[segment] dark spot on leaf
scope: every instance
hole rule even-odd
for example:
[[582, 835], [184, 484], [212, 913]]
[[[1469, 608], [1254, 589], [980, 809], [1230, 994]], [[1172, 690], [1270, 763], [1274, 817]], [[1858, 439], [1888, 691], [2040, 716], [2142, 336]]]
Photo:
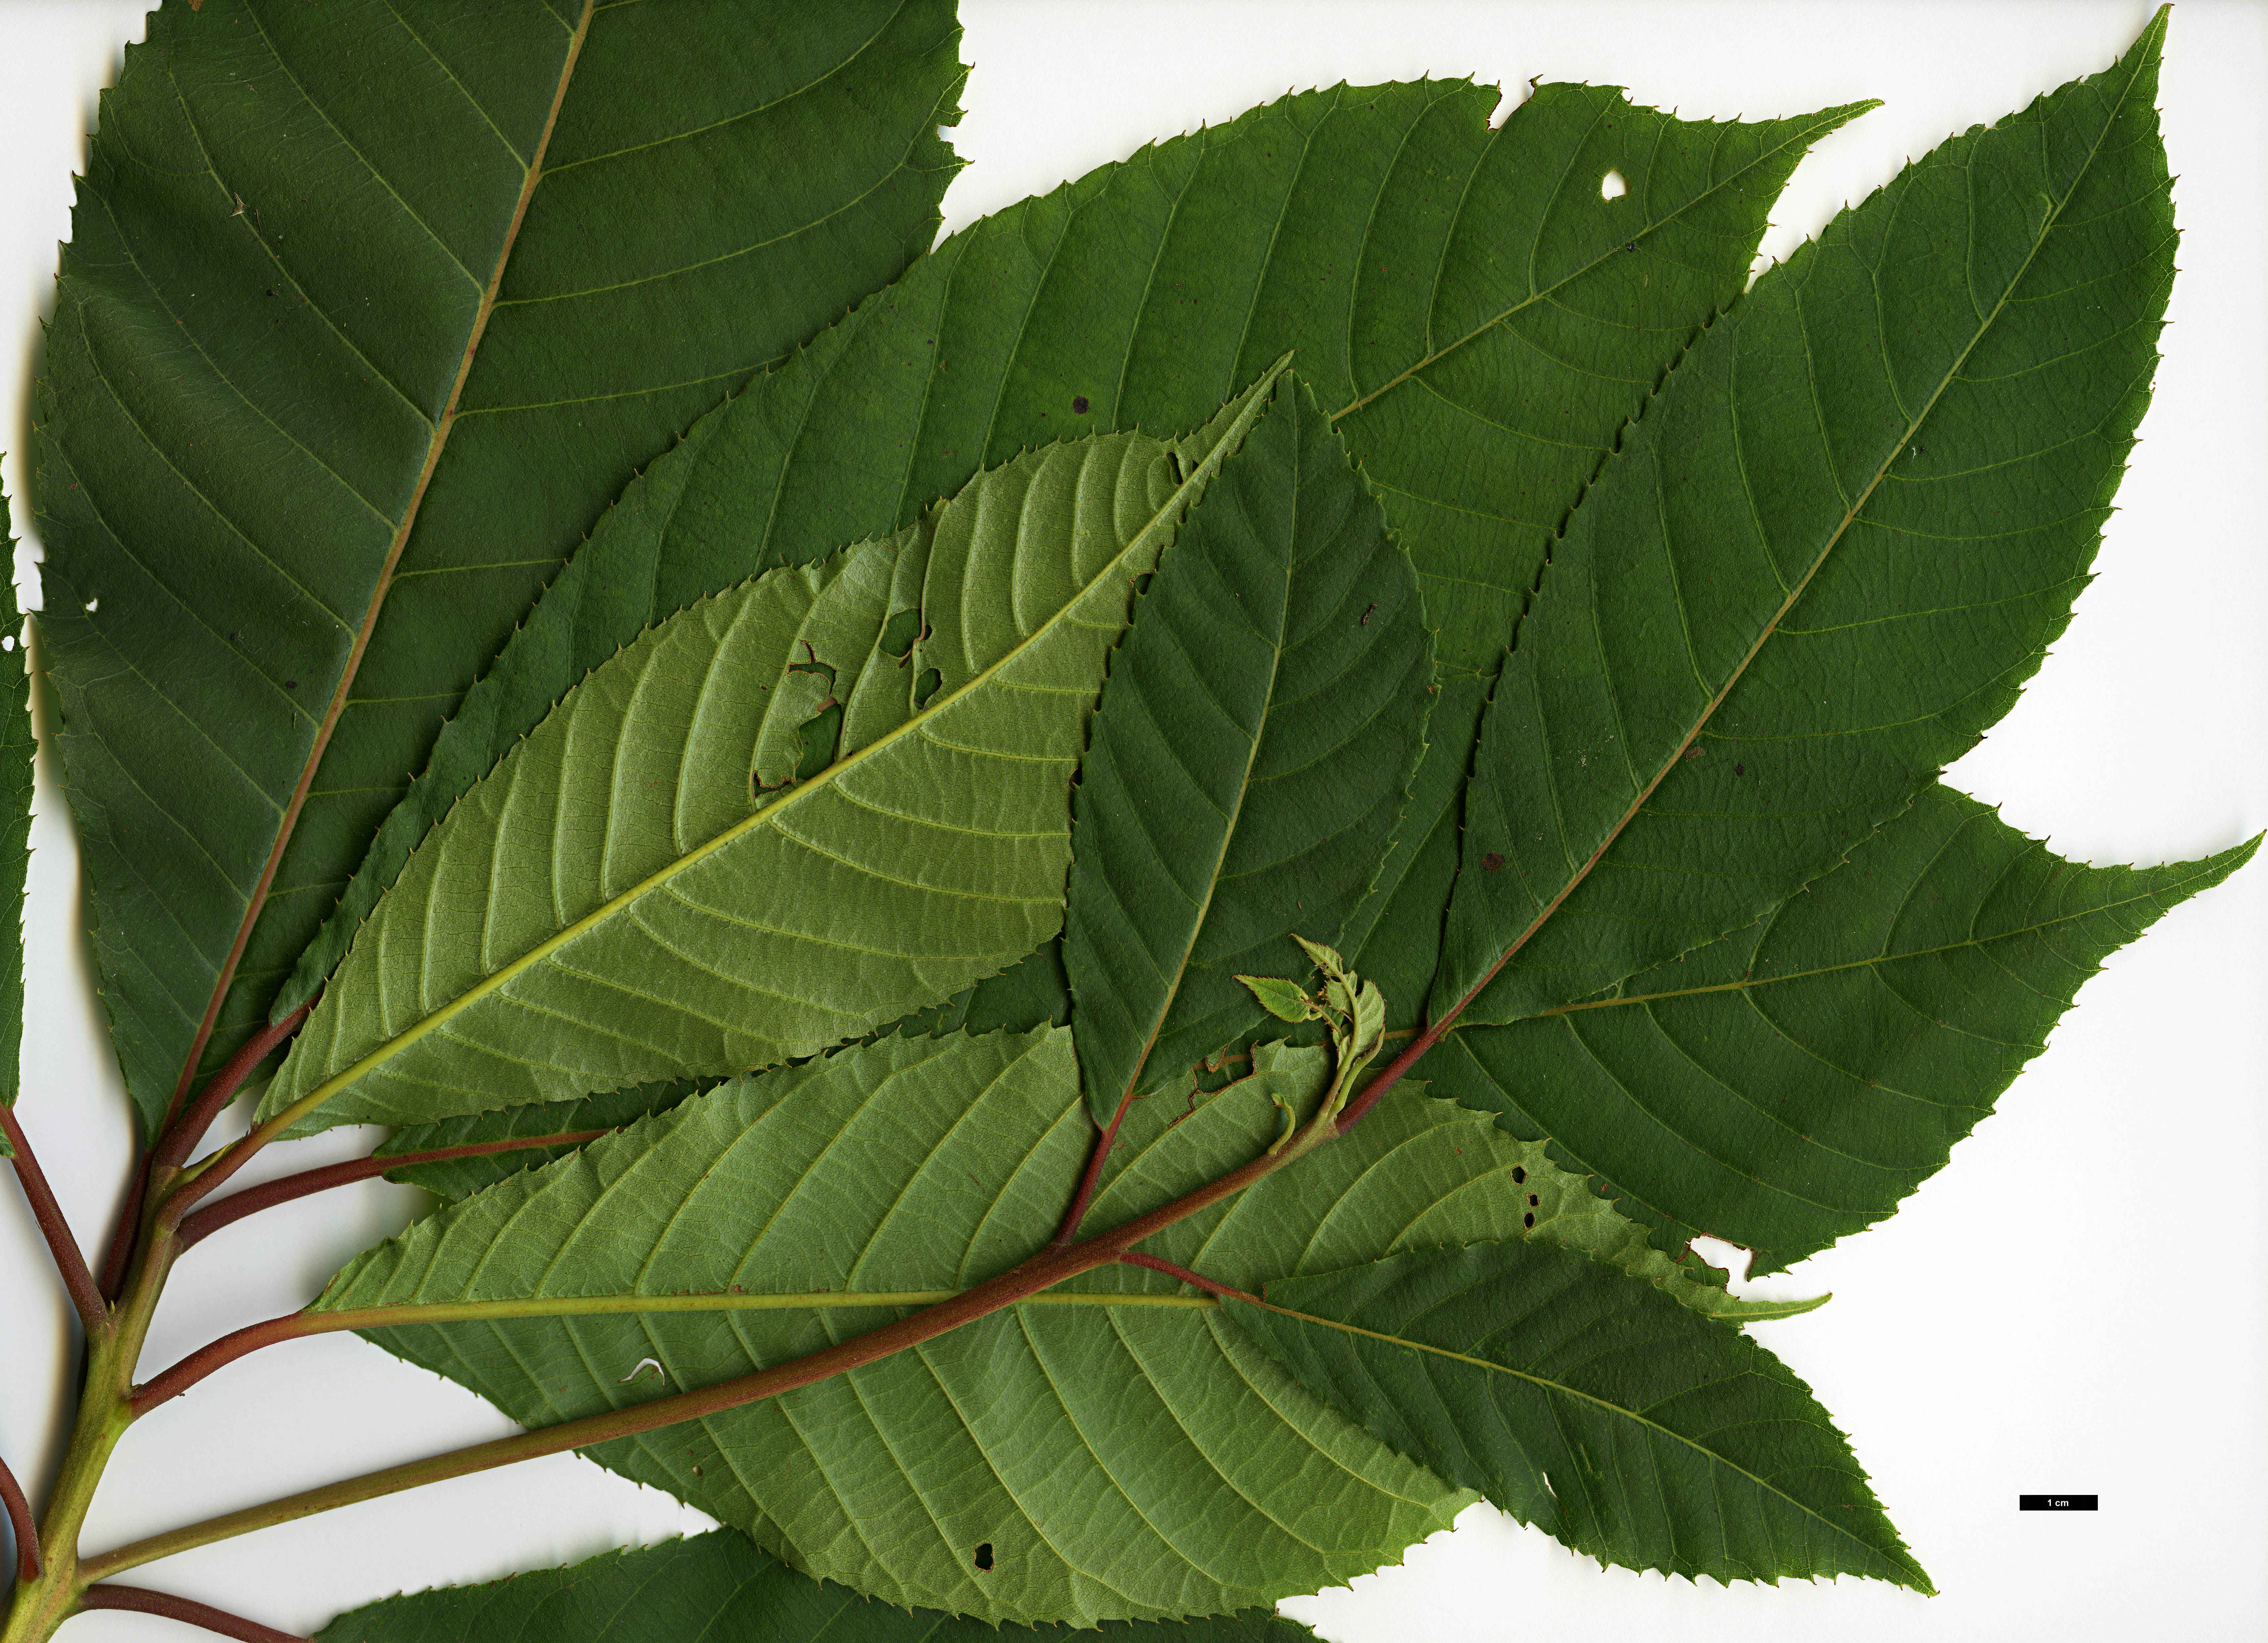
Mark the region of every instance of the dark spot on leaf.
[[1636, 248], [1634, 241], [1625, 242], [1624, 248], [1626, 252], [1634, 252]]
[[1515, 1184], [1524, 1184], [1527, 1178], [1527, 1173], [1522, 1167], [1514, 1167], [1511, 1172], [1511, 1177]]
[[1745, 772], [1745, 763], [1735, 763], [1734, 770], [1735, 777], [1744, 776]]
[[1683, 757], [1688, 760], [1692, 760], [1705, 756], [1705, 749], [1697, 743], [1687, 748]]
[[1076, 395], [1072, 400], [1071, 408], [1075, 415], [1086, 415], [1090, 408], [1090, 401], [1086, 395]]
[[277, 293], [274, 288], [268, 288], [265, 292], [266, 296], [272, 298], [276, 297]]
[[287, 680], [285, 682], [285, 689], [296, 690], [298, 682], [295, 680]]
[[991, 1543], [982, 1543], [975, 1550], [973, 1561], [976, 1568], [980, 1572], [990, 1572], [994, 1566], [993, 1548]]
[[1505, 865], [1506, 859], [1502, 853], [1491, 851], [1484, 855], [1481, 865], [1484, 871], [1492, 873], [1501, 870]]
[[1528, 1202], [1530, 1206], [1540, 1206], [1540, 1197], [1535, 1194], [1528, 1194]]
[[1523, 1227], [1532, 1228], [1535, 1221], [1535, 1216], [1532, 1212], [1523, 1215]]
[[915, 682], [914, 702], [917, 709], [925, 708], [941, 685], [941, 674], [938, 669], [932, 667], [924, 670]]

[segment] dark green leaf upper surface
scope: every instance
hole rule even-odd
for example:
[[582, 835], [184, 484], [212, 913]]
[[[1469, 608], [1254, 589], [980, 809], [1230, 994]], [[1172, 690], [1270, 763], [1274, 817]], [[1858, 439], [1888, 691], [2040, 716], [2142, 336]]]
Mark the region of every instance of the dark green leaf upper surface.
[[18, 1093], [24, 1007], [24, 952], [21, 921], [27, 873], [35, 741], [30, 713], [30, 682], [25, 628], [13, 583], [13, 547], [8, 499], [0, 492], [0, 565], [6, 568], [0, 585], [0, 1105], [13, 1105]]
[[1401, 1451], [1601, 1561], [1722, 1580], [1861, 1574], [1930, 1591], [1928, 1580], [1896, 1536], [1847, 1445], [1808, 1389], [1761, 1346], [1596, 1263], [1542, 1244], [1513, 1242], [1412, 1252], [1350, 1270], [1269, 1283], [1263, 1307], [1231, 1300], [1224, 1309], [1307, 1385]]
[[1758, 924], [1624, 982], [1604, 996], [1506, 1026], [1459, 1029], [1422, 1064], [1435, 1093], [1502, 1115], [1518, 1133], [1550, 1136], [1561, 1161], [1605, 1180], [1627, 1212], [1654, 1223], [1666, 1246], [1704, 1232], [1755, 1249], [1754, 1273], [1774, 1271], [1889, 1214], [1983, 1118], [2102, 960], [2188, 895], [2217, 883], [2253, 855], [2257, 839], [2198, 862], [2152, 868], [2096, 868], [2060, 859], [1976, 801], [1935, 787], [1828, 873]]
[[[841, 1043], [1007, 967], [1060, 929], [1069, 847], [1069, 789], [1108, 650], [1126, 622], [1130, 593], [1261, 412], [1272, 375], [1177, 445], [1119, 433], [1046, 447], [985, 473], [914, 527], [811, 564], [777, 569], [680, 613], [595, 672], [434, 831], [373, 915], [266, 1093], [263, 1116], [291, 1109], [309, 1129], [356, 1121], [411, 1124], [660, 1079], [731, 1074]], [[814, 770], [809, 730], [831, 725]]]
[[2169, 180], [2154, 107], [2162, 17], [2117, 65], [1940, 146], [1759, 281], [1679, 365], [1573, 514], [1493, 694], [1467, 798], [1462, 865], [1430, 1013], [1500, 1023], [1579, 999], [1754, 918], [1837, 860], [2000, 716], [2069, 618], [2147, 397], [2175, 245]]
[[[1412, 550], [1447, 667], [1492, 669], [1555, 528], [1622, 424], [1703, 320], [1741, 291], [1771, 203], [1804, 150], [1860, 106], [1767, 122], [1700, 123], [1631, 106], [1613, 88], [1544, 85], [1491, 131], [1496, 91], [1455, 81], [1305, 92], [1152, 148], [973, 225], [690, 433], [634, 485], [565, 569], [435, 747], [431, 763], [386, 827], [340, 911], [277, 1002], [280, 1013], [309, 997], [423, 832], [586, 670], [690, 600], [770, 565], [806, 561], [909, 522], [926, 502], [1026, 446], [1105, 429], [1190, 427], [1291, 350]], [[1625, 195], [1601, 197], [1609, 170], [1626, 180]]]
[[474, 8], [174, 0], [158, 11], [102, 106], [67, 246], [37, 405], [46, 613], [73, 806], [89, 867], [105, 997], [136, 1109], [152, 1124], [194, 1061], [231, 1054], [326, 914], [446, 717], [569, 549], [635, 469], [754, 370], [795, 347], [925, 248], [954, 159], [939, 136], [962, 77], [951, 0], [615, 5], [519, 0]]
[[[561, 1569], [523, 1572], [484, 1585], [444, 1588], [390, 1598], [342, 1615], [316, 1634], [320, 1643], [1074, 1643], [1071, 1626], [1004, 1627], [925, 1610], [907, 1610], [792, 1572], [728, 1529], [646, 1548], [614, 1551]], [[1113, 1622], [1086, 1634], [1101, 1643], [1313, 1643], [1309, 1628], [1270, 1613], [1255, 1611], [1170, 1625]], [[997, 1558], [995, 1548], [970, 1547], [972, 1568], [979, 1553]]]
[[1332, 943], [1387, 851], [1418, 746], [1434, 667], [1412, 569], [1304, 382], [1291, 379], [1162, 560], [1116, 652], [1079, 771], [1064, 941], [1084, 1086], [1097, 1122], [1108, 1127], [1128, 1099], [1187, 1081], [1190, 1068], [1263, 1019], [1237, 972], [1306, 973], [1310, 966], [1292, 935]]

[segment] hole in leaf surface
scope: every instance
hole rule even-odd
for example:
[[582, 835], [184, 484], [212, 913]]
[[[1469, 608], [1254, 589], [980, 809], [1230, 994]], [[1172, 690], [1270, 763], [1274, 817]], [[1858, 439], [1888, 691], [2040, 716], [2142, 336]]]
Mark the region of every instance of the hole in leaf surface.
[[802, 749], [795, 773], [796, 781], [806, 781], [825, 770], [836, 760], [843, 712], [841, 704], [834, 703], [800, 725], [798, 732]]
[[1523, 1215], [1523, 1227], [1528, 1228], [1533, 1228], [1535, 1222], [1535, 1216], [1532, 1212]]
[[980, 1572], [990, 1572], [994, 1566], [993, 1547], [991, 1543], [982, 1543], [974, 1550], [974, 1566]]
[[1528, 1197], [1528, 1203], [1532, 1206], [1540, 1206], [1540, 1195], [1530, 1193]]
[[914, 701], [917, 709], [924, 709], [941, 686], [941, 674], [938, 669], [932, 667], [924, 670], [916, 681]]
[[1515, 1184], [1524, 1184], [1527, 1178], [1527, 1173], [1522, 1167], [1514, 1167], [1511, 1172], [1511, 1177]]
[[1624, 196], [1627, 192], [1627, 184], [1618, 169], [1609, 169], [1602, 179], [1600, 193], [1602, 198], [1609, 200]]
[[921, 616], [918, 608], [909, 608], [895, 613], [888, 618], [880, 640], [880, 648], [887, 654], [902, 661], [909, 658], [914, 645], [920, 636]]

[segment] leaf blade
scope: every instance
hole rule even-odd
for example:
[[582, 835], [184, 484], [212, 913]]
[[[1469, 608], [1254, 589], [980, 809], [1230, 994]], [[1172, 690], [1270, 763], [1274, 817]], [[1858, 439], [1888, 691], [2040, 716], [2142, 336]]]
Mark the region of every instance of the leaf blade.
[[[696, 29], [713, 49], [697, 78], [667, 83], [686, 51], [646, 7], [556, 11], [534, 0], [416, 20], [382, 4], [268, 10], [244, 0], [214, 0], [193, 11], [162, 7], [101, 105], [36, 402], [48, 609], [66, 761], [97, 904], [97, 950], [130, 1093], [147, 1131], [196, 1073], [232, 1054], [329, 907], [408, 769], [571, 542], [642, 461], [749, 372], [787, 351], [926, 244], [952, 159], [936, 134], [962, 78], [947, 0], [801, 18], [790, 7], [713, 8]], [[714, 166], [705, 213], [667, 213], [658, 184], [697, 152]], [[752, 186], [767, 147], [812, 154], [815, 189]], [[697, 101], [745, 98], [744, 119], [693, 133]], [[674, 239], [622, 232], [672, 215]], [[636, 268], [617, 254], [633, 239], [652, 254]]]
[[1437, 1093], [1498, 1114], [1519, 1133], [1549, 1136], [1565, 1166], [1594, 1175], [1667, 1246], [1706, 1233], [1756, 1250], [1752, 1274], [1774, 1272], [1889, 1215], [1985, 1116], [2104, 958], [2187, 896], [2219, 882], [2255, 854], [2257, 838], [2201, 861], [2157, 868], [2095, 868], [2059, 859], [1977, 802], [1939, 786], [1858, 847], [1846, 863], [1753, 926], [1626, 981], [1602, 997], [1506, 1026], [1462, 1028], [1424, 1064]]
[[[839, 1043], [1005, 968], [1059, 928], [1069, 829], [1066, 793], [1108, 642], [1124, 621], [1129, 579], [1145, 571], [1262, 410], [1272, 375], [1176, 448], [1130, 433], [1045, 448], [983, 475], [929, 520], [823, 563], [770, 572], [681, 614], [596, 672], [438, 829], [367, 925], [262, 1100], [263, 1121], [413, 1124], [659, 1079], [729, 1074]], [[806, 719], [839, 704], [845, 711], [839, 756], [799, 782]], [[920, 608], [928, 632], [902, 659], [881, 648], [895, 611]]]
[[1410, 1253], [1346, 1271], [1271, 1282], [1263, 1306], [1231, 1299], [1224, 1309], [1308, 1385], [1398, 1448], [1601, 1561], [1726, 1581], [1860, 1573], [1929, 1593], [1930, 1582], [1892, 1530], [1842, 1438], [1804, 1385], [1762, 1348], [1578, 1256], [1515, 1242]]
[[1116, 653], [1079, 771], [1064, 946], [1090, 1112], [1107, 1129], [1127, 1102], [1173, 1083], [1261, 1020], [1241, 969], [1304, 969], [1294, 932], [1334, 941], [1390, 844], [1425, 718], [1433, 656], [1411, 567], [1305, 384], [1296, 381], [1256, 427], [1164, 558]]
[[[2144, 403], [2172, 263], [2169, 186], [2152, 104], [2162, 17], [2114, 69], [2061, 88], [2006, 122], [1942, 144], [1758, 284], [1688, 355], [1577, 509], [1484, 719], [1432, 1018], [1498, 1024], [1579, 998], [1754, 917], [1831, 866], [1999, 717], [2068, 618]], [[1970, 217], [1963, 200], [1973, 170], [1979, 190], [2045, 204], [2044, 212]], [[1970, 300], [1954, 290], [1973, 265], [2000, 283]], [[2066, 277], [2078, 265], [2101, 274], [2084, 300]], [[2007, 387], [2037, 370], [2063, 372], [2038, 391]], [[2050, 325], [2089, 340], [2076, 354], [2046, 337]], [[1883, 335], [1921, 356], [1885, 363]], [[1977, 547], [1938, 551], [1947, 535]]]
[[[685, 1638], [762, 1636], [777, 1643], [816, 1643], [822, 1638], [850, 1643], [983, 1643], [1001, 1634], [986, 1624], [932, 1611], [908, 1611], [866, 1602], [844, 1588], [795, 1574], [733, 1530], [723, 1529], [658, 1545], [610, 1551], [561, 1569], [522, 1572], [484, 1585], [448, 1588], [388, 1598], [339, 1616], [316, 1634], [317, 1643], [480, 1643], [496, 1637], [539, 1638], [549, 1643], [665, 1643]], [[1259, 1611], [1185, 1623], [1172, 1634], [1195, 1643], [1304, 1643], [1314, 1634], [1298, 1622]], [[1017, 1643], [1069, 1639], [1070, 1627], [1012, 1628]], [[1132, 1627], [1116, 1622], [1104, 1625], [1103, 1635], [1124, 1638]]]
[[[652, 622], [740, 578], [908, 524], [921, 505], [1027, 446], [1105, 427], [1191, 427], [1288, 349], [1333, 407], [1346, 408], [1391, 375], [1399, 386], [1346, 419], [1350, 446], [1381, 489], [1390, 524], [1413, 536], [1421, 572], [1486, 583], [1484, 599], [1428, 599], [1476, 625], [1442, 652], [1460, 667], [1491, 668], [1553, 528], [1625, 417], [1692, 330], [1741, 290], [1771, 199], [1807, 144], [1869, 104], [1762, 124], [1703, 125], [1632, 107], [1609, 89], [1547, 85], [1491, 133], [1491, 91], [1432, 83], [1305, 93], [1149, 150], [968, 229], [713, 416], [630, 487], [466, 701], [275, 1007], [285, 1013], [312, 994], [418, 839], [578, 678]], [[1418, 264], [1378, 280], [1373, 239], [1438, 255], [1463, 343], [1443, 364], [1481, 353], [1507, 362], [1505, 385], [1460, 390], [1476, 412], [1388, 416], [1403, 397], [1430, 393], [1410, 371], [1428, 351]], [[1528, 196], [1530, 177], [1570, 175], [1579, 161], [1631, 179], [1630, 203]], [[1514, 519], [1437, 491], [1456, 474], [1487, 475], [1523, 497]], [[1461, 176], [1477, 202], [1445, 239], [1428, 205]], [[1244, 312], [1185, 306], [1178, 289], [1250, 291]], [[1346, 338], [1359, 292], [1363, 326], [1385, 340], [1359, 365]], [[1557, 298], [1580, 294], [1634, 323], [1594, 322]], [[1509, 268], [1543, 267], [1536, 291], [1498, 291]], [[1366, 203], [1391, 198], [1393, 228], [1365, 229]], [[1526, 425], [1545, 406], [1580, 406], [1548, 426]], [[1255, 238], [1250, 225], [1282, 219], [1288, 232]], [[1538, 365], [1564, 354], [1586, 369]]]

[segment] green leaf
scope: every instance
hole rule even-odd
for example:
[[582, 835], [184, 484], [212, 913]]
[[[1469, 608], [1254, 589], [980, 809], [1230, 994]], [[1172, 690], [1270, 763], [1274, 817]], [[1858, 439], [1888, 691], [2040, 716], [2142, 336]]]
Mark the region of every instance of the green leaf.
[[[279, 1016], [312, 995], [417, 841], [585, 672], [692, 600], [771, 565], [801, 563], [910, 522], [926, 503], [1026, 447], [1101, 429], [1191, 427], [1290, 350], [1411, 547], [1447, 666], [1492, 670], [1554, 531], [1624, 421], [1701, 323], [1742, 291], [1772, 200], [1808, 145], [1870, 104], [1764, 122], [1695, 122], [1629, 105], [1613, 87], [1540, 85], [1492, 131], [1493, 88], [1431, 81], [1301, 93], [1139, 153], [971, 226], [689, 433], [623, 494], [464, 704], [276, 1006]], [[1626, 179], [1624, 196], [1600, 197], [1609, 169]]]
[[62, 746], [92, 893], [96, 952], [129, 1093], [151, 1127], [190, 1073], [233, 1052], [325, 916], [448, 714], [575, 542], [634, 472], [733, 387], [803, 342], [927, 247], [955, 160], [940, 137], [963, 76], [952, 0], [619, 5], [512, 0], [465, 11], [210, 0], [161, 7], [100, 105], [36, 392], [46, 637], [63, 713]]
[[1399, 1450], [1601, 1561], [1724, 1581], [1860, 1574], [1930, 1592], [1928, 1579], [1899, 1541], [1844, 1440], [1805, 1385], [1762, 1347], [1588, 1260], [1534, 1244], [1495, 1243], [1406, 1254], [1349, 1271], [1270, 1283], [1263, 1307], [1231, 1299], [1225, 1310], [1310, 1387]]
[[[591, 1457], [739, 1526], [799, 1567], [884, 1597], [1003, 1618], [1078, 1620], [1231, 1610], [1350, 1577], [1450, 1521], [1467, 1497], [1435, 1484], [1302, 1396], [1199, 1294], [1152, 1271], [1101, 1271], [904, 1353], [771, 1400], [593, 1448]], [[530, 1427], [637, 1403], [798, 1357], [994, 1275], [1043, 1246], [1056, 1229], [1092, 1138], [1067, 1033], [892, 1037], [719, 1087], [549, 1166], [513, 1175], [359, 1257], [327, 1288], [316, 1309], [446, 1306], [450, 1313], [357, 1324], [386, 1348], [468, 1385]], [[1476, 1113], [1401, 1090], [1344, 1138], [1143, 1247], [1239, 1286], [1447, 1239], [1531, 1236], [1596, 1252], [1697, 1311], [1739, 1319], [1800, 1308], [1735, 1302], [1717, 1275], [1679, 1266], [1572, 1178]], [[1251, 1158], [1276, 1135], [1277, 1100], [1311, 1111], [1329, 1079], [1326, 1052], [1262, 1047], [1256, 1072], [1186, 1112], [1167, 1097], [1133, 1103], [1093, 1212], [1097, 1228], [1152, 1207]], [[998, 1567], [980, 1580], [968, 1548], [994, 1544]]]
[[1409, 558], [1388, 537], [1379, 508], [1302, 381], [1263, 416], [1160, 564], [1112, 662], [1079, 778], [1063, 952], [1074, 1005], [1083, 1083], [1097, 1124], [1109, 1127], [1127, 1101], [1174, 1085], [1262, 1018], [1238, 972], [1292, 969], [1301, 962], [1294, 932], [1335, 940], [1387, 850], [1419, 743], [1433, 658]]
[[[1075, 1621], [1228, 1611], [1351, 1577], [1447, 1523], [1469, 1497], [1437, 1484], [1292, 1388], [1260, 1353], [1214, 1324], [1211, 1301], [1145, 1272], [1127, 1285], [1013, 1308], [879, 1363], [760, 1404], [593, 1448], [592, 1458], [701, 1507], [802, 1569], [886, 1599], [1000, 1619]], [[1078, 1175], [1090, 1136], [1067, 1028], [1029, 1035], [884, 1040], [715, 1090], [549, 1167], [510, 1178], [359, 1258], [332, 1283], [318, 1309], [491, 1300], [614, 1310], [369, 1330], [379, 1345], [469, 1385], [531, 1426], [640, 1401], [806, 1353], [1005, 1269], [1047, 1241]], [[997, 1549], [989, 1574], [970, 1566], [978, 1544]]]
[[[1266, 403], [1272, 372], [1201, 432], [1173, 446], [1132, 433], [1049, 446], [983, 474], [950, 503], [897, 534], [752, 579], [663, 623], [593, 674], [438, 828], [372, 917], [263, 1098], [264, 1117], [291, 1109], [310, 1129], [357, 1122], [410, 1124], [665, 1079], [727, 1074], [815, 1053], [1001, 970], [1060, 928], [1069, 836], [1068, 789], [1108, 647], [1124, 624], [1130, 593]], [[839, 704], [844, 714], [835, 762], [799, 781], [805, 722]], [[926, 635], [902, 659], [882, 648], [894, 613], [922, 610]]]
[[1629, 1213], [1654, 1224], [1665, 1245], [1706, 1233], [1755, 1249], [1754, 1273], [1772, 1272], [1889, 1215], [1986, 1115], [2102, 961], [2187, 896], [2219, 882], [2253, 855], [2258, 838], [2200, 861], [2156, 868], [2096, 868], [2060, 859], [1976, 801], [1937, 788], [1857, 848], [1847, 863], [1753, 926], [1629, 980], [1605, 995], [1507, 1026], [1460, 1029], [1423, 1062], [1436, 1093], [1501, 1115], [1517, 1133], [1550, 1136], [1560, 1161], [1605, 1180]]
[[[687, 1643], [691, 1639], [763, 1639], [765, 1643], [1072, 1643], [1069, 1626], [998, 1629], [985, 1622], [876, 1603], [834, 1583], [814, 1581], [784, 1566], [733, 1530], [720, 1530], [655, 1546], [608, 1552], [561, 1569], [522, 1572], [484, 1585], [438, 1589], [390, 1598], [342, 1615], [316, 1634], [316, 1643]], [[1263, 1610], [1165, 1626], [1108, 1622], [1097, 1643], [1313, 1643], [1314, 1632], [1298, 1623]]]
[[1300, 984], [1282, 978], [1239, 975], [1233, 978], [1248, 988], [1268, 1013], [1283, 1021], [1297, 1023], [1309, 1020], [1312, 1004]]
[[[1143, 1242], [1140, 1249], [1248, 1291], [1283, 1275], [1331, 1270], [1403, 1249], [1521, 1237], [1580, 1252], [1652, 1286], [1699, 1315], [1735, 1323], [1783, 1317], [1813, 1309], [1825, 1299], [1746, 1302], [1726, 1293], [1727, 1274], [1690, 1256], [1676, 1260], [1649, 1244], [1646, 1232], [1550, 1159], [1545, 1143], [1517, 1140], [1482, 1116], [1423, 1095], [1424, 1084], [1406, 1079], [1354, 1129], [1228, 1203], [1208, 1209]], [[1138, 1101], [1127, 1116], [1088, 1219], [1094, 1229], [1116, 1225], [1243, 1163], [1277, 1138], [1278, 1096], [1302, 1116], [1311, 1113], [1332, 1080], [1332, 1056], [1322, 1047], [1259, 1044], [1253, 1053], [1252, 1075], [1210, 1095]]]
[[13, 578], [13, 542], [7, 496], [0, 494], [0, 1106], [13, 1106], [19, 1092], [24, 1006], [24, 952], [22, 917], [30, 858], [29, 841], [36, 746], [30, 711], [30, 683], [25, 623], [18, 604]]
[[1683, 360], [1573, 515], [1492, 696], [1467, 797], [1462, 857], [1430, 1013], [1500, 1024], [1576, 1000], [1755, 918], [1844, 856], [2005, 711], [2070, 615], [2146, 399], [2172, 266], [2174, 225], [2154, 105], [2161, 17], [2120, 63], [1940, 146], [1759, 281]]

